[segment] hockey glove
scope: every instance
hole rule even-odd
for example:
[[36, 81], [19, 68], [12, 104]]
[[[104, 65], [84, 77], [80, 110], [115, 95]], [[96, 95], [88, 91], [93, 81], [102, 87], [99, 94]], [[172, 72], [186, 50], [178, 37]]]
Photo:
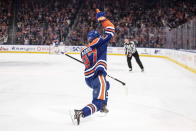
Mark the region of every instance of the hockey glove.
[[96, 17], [97, 21], [100, 22], [105, 21], [106, 20], [105, 13], [106, 12], [102, 12], [98, 9], [96, 9], [96, 14], [97, 12]]

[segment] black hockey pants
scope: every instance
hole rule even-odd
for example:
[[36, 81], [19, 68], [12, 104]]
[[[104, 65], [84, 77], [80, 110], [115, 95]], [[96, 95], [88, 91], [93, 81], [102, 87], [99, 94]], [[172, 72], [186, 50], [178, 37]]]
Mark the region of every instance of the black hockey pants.
[[132, 69], [132, 64], [131, 61], [133, 55], [137, 63], [140, 67], [142, 70], [143, 68], [142, 61], [141, 63], [137, 50], [136, 52], [131, 55], [132, 56], [127, 55], [127, 59], [128, 67]]

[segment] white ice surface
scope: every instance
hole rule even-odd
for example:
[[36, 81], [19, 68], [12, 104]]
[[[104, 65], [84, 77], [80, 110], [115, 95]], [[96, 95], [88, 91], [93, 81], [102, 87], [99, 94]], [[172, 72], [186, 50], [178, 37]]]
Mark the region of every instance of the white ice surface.
[[[83, 73], [83, 65], [63, 55], [24, 54], [0, 54], [0, 131], [79, 131], [128, 131], [196, 131], [196, 75], [167, 60], [159, 58], [140, 57], [145, 67], [145, 73], [141, 71], [133, 58], [133, 71], [129, 73], [126, 61], [125, 56], [108, 56], [108, 74], [125, 82], [127, 86], [123, 86], [110, 78], [106, 79], [110, 81], [111, 87], [109, 93], [108, 107], [110, 111], [105, 117], [99, 117], [97, 113], [87, 118], [81, 120], [80, 126], [73, 126], [70, 118], [68, 114], [68, 109], [80, 109], [91, 102], [92, 91], [85, 83]], [[77, 58], [79, 58], [79, 55], [71, 55]]]

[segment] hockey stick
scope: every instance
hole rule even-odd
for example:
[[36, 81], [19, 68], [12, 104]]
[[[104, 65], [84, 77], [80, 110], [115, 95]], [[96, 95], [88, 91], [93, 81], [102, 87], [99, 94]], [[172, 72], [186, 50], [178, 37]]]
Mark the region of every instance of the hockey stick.
[[71, 56], [67, 54], [64, 54], [67, 56], [83, 64], [83, 62], [79, 60], [74, 57]]
[[[117, 81], [123, 85], [124, 87], [125, 83], [118, 79], [111, 76], [107, 74], [107, 76]], [[83, 64], [85, 64], [83, 62], [67, 54], [64, 54], [67, 56]]]

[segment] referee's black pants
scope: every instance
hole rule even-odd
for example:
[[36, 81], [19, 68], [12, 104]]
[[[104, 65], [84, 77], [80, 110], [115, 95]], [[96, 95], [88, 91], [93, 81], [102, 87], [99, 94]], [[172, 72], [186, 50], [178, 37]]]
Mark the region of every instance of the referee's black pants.
[[140, 67], [142, 70], [144, 68], [141, 61], [140, 60], [138, 52], [136, 50], [136, 52], [131, 55], [131, 56], [127, 55], [127, 59], [128, 67], [132, 69], [132, 63], [131, 63], [132, 55], [134, 57], [137, 63]]

